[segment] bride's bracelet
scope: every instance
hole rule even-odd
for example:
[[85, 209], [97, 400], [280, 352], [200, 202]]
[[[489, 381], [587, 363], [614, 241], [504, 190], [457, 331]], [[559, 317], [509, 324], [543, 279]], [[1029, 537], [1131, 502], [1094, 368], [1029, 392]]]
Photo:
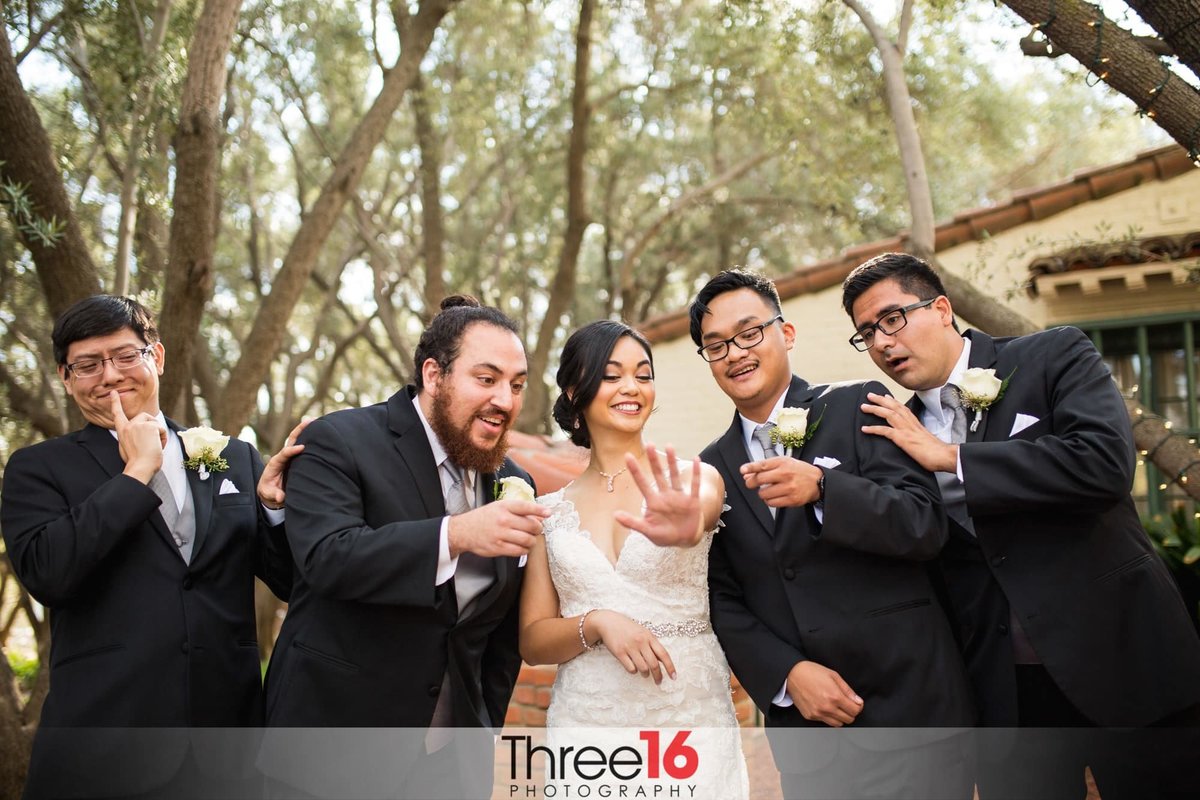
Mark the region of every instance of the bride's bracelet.
[[584, 627], [587, 617], [597, 609], [593, 608], [583, 613], [579, 619], [578, 628], [578, 633], [579, 639], [584, 651], [589, 651], [595, 649], [600, 643], [599, 641], [594, 645], [588, 643], [584, 633]]

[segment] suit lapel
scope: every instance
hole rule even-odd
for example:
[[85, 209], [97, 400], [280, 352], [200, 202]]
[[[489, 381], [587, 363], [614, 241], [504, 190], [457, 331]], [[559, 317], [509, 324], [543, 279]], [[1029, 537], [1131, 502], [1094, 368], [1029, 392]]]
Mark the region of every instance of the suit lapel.
[[[963, 335], [971, 341], [971, 350], [968, 361], [968, 368], [981, 368], [985, 369], [994, 368], [996, 360], [996, 354], [994, 341], [991, 337], [976, 330], [970, 330]], [[975, 430], [971, 431], [971, 425], [975, 412], [968, 410], [968, 425], [966, 439], [967, 443], [984, 441], [987, 428], [992, 414], [990, 410], [984, 410], [979, 424]]]
[[[78, 440], [81, 445], [97, 462], [109, 477], [115, 477], [124, 471], [125, 465], [120, 455], [119, 446], [115, 437], [110, 430], [89, 423], [78, 433]], [[156, 510], [147, 520], [172, 551], [178, 555], [178, 548], [161, 514]]]
[[733, 423], [718, 443], [718, 451], [725, 462], [730, 481], [736, 488], [743, 501], [751, 510], [765, 532], [769, 534], [773, 531], [774, 521], [767, 506], [755, 492], [747, 487], [740, 473], [740, 467], [750, 460], [742, 434], [741, 416], [735, 412]]
[[[394, 445], [406, 469], [427, 514], [431, 517], [440, 517], [446, 513], [441, 482], [424, 426], [413, 407], [413, 389], [409, 387], [394, 394], [388, 401], [388, 420], [389, 428], [395, 436]], [[397, 483], [404, 483], [403, 476], [397, 475]]]
[[117, 441], [110, 430], [89, 423], [78, 433], [78, 441], [98, 463], [111, 478], [123, 472], [125, 465], [121, 458]]
[[[195, 533], [190, 563], [195, 564], [201, 548], [206, 538], [212, 517], [214, 497], [214, 485], [220, 480], [223, 473], [210, 472], [207, 480], [200, 480], [199, 471], [184, 467], [192, 500], [194, 512]], [[167, 425], [177, 434], [183, 428], [168, 418]], [[186, 461], [187, 455], [182, 452], [184, 442], [180, 441], [181, 454]], [[254, 491], [256, 487], [252, 487], [250, 491]]]
[[[508, 557], [497, 557], [490, 560], [495, 573], [496, 579], [468, 606], [467, 613], [459, 618], [459, 624], [469, 620], [490, 606], [513, 578], [515, 571], [515, 559]], [[477, 475], [481, 483], [482, 503], [487, 504], [493, 502], [495, 498], [494, 491], [498, 475], [491, 473]], [[501, 473], [507, 472], [504, 464], [501, 468]]]
[[[811, 410], [815, 395], [813, 387], [801, 378], [793, 375], [792, 380], [784, 401], [784, 407], [791, 408], [802, 408]], [[805, 507], [794, 508], [783, 507], [778, 509], [773, 520], [773, 530], [778, 528], [784, 516], [794, 511], [805, 515]], [[820, 417], [819, 413], [815, 416], [810, 412], [808, 420], [808, 426], [816, 423]], [[792, 454], [794, 458], [800, 459], [802, 453], [798, 451]], [[765, 503], [761, 504], [766, 507]]]

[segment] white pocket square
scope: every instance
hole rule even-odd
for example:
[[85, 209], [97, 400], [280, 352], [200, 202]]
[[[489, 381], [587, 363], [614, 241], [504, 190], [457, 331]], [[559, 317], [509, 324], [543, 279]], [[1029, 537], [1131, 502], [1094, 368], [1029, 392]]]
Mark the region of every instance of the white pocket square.
[[525, 566], [528, 560], [528, 554], [524, 554], [519, 557], [518, 566], [518, 568], [526, 567]]
[[1015, 418], [1012, 428], [1009, 434], [1010, 437], [1014, 436], [1029, 427], [1040, 421], [1040, 418], [1030, 415], [1018, 413]]
[[840, 460], [829, 456], [817, 456], [812, 463], [814, 466], [822, 468], [835, 469], [841, 464]]
[[227, 478], [223, 480], [218, 493], [219, 495], [234, 494], [241, 492], [233, 483], [230, 479]]

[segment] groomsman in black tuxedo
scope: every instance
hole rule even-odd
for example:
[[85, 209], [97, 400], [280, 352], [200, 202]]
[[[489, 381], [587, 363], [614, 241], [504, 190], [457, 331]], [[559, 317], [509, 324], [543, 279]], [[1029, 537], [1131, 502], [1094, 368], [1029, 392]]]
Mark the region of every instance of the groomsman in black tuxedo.
[[[851, 342], [897, 383], [916, 392], [907, 406], [879, 392], [863, 406], [878, 419], [865, 430], [895, 443], [938, 477], [952, 531], [940, 562], [983, 724], [1031, 727], [1156, 726], [1167, 732], [1152, 737], [1080, 737], [1082, 749], [1061, 736], [1063, 747], [1049, 748], [1020, 733], [1012, 759], [984, 752], [980, 796], [1082, 797], [1083, 763], [1091, 765], [1105, 800], [1120, 796], [1151, 797], [1173, 779], [1191, 776], [1180, 796], [1195, 796], [1196, 737], [1170, 733], [1200, 724], [1200, 645], [1170, 576], [1151, 546], [1129, 495], [1134, 473], [1134, 448], [1126, 407], [1098, 351], [1078, 328], [1056, 328], [1017, 338], [993, 338], [975, 330], [960, 334], [939, 276], [924, 262], [907, 254], [888, 253], [860, 265], [843, 282], [843, 305], [856, 327]], [[1122, 766], [1152, 755], [1151, 767], [1132, 780]], [[1149, 751], [1132, 756], [1095, 747], [1104, 740], [1119, 747], [1146, 746]], [[991, 387], [977, 371], [993, 370]], [[1183, 757], [1172, 767], [1172, 751]]]
[[267, 675], [267, 724], [273, 728], [384, 728], [429, 729], [418, 738], [380, 747], [379, 760], [362, 755], [387, 737], [269, 731], [259, 765], [280, 782], [271, 789], [275, 796], [487, 797], [491, 786], [492, 731], [501, 728], [519, 668], [517, 602], [526, 556], [549, 512], [531, 500], [494, 499], [500, 478], [529, 476], [506, 457], [507, 434], [520, 413], [528, 377], [526, 355], [514, 323], [500, 311], [459, 295], [447, 299], [420, 339], [414, 353], [415, 382], [377, 405], [333, 413], [313, 422], [301, 437], [306, 449], [289, 470], [288, 536], [299, 575]]
[[[799, 737], [794, 731], [771, 739], [787, 798], [861, 797], [970, 798], [972, 790], [968, 743], [947, 731], [878, 732], [858, 729], [970, 726], [974, 720], [967, 682], [949, 624], [938, 602], [924, 562], [936, 557], [947, 537], [934, 477], [893, 444], [861, 433], [871, 418], [860, 409], [869, 392], [885, 392], [878, 382], [815, 386], [792, 374], [788, 358], [797, 332], [783, 317], [778, 295], [771, 281], [743, 270], [728, 270], [708, 281], [690, 307], [691, 333], [717, 384], [737, 408], [728, 431], [700, 454], [722, 473], [728, 493], [725, 527], [712, 543], [709, 574], [712, 623], [735, 674], [773, 727], [851, 727], [845, 734]], [[808, 412], [803, 432], [792, 424], [797, 409]]]
[[[59, 377], [87, 423], [81, 430], [17, 451], [5, 467], [1, 516], [8, 556], [19, 580], [50, 612], [50, 689], [40, 716], [25, 797], [191, 797], [195, 792], [252, 791], [254, 783], [239, 783], [238, 753], [223, 759], [192, 748], [194, 736], [161, 728], [261, 726], [261, 675], [254, 609], [254, 575], [261, 576], [280, 598], [288, 597], [293, 570], [283, 530], [283, 472], [288, 459], [302, 448], [285, 446], [265, 467], [254, 447], [230, 437], [207, 473], [186, 466], [180, 426], [162, 414], [157, 391], [166, 356], [150, 311], [131, 298], [100, 295], [80, 301], [58, 318], [52, 336]], [[89, 733], [80, 729], [129, 729], [150, 725], [161, 730], [139, 734]]]

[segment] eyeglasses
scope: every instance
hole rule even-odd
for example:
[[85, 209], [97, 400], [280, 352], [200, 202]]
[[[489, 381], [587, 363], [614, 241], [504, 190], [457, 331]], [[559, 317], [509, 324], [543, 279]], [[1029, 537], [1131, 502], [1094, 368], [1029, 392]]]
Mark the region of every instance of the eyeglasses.
[[904, 328], [907, 324], [907, 313], [931, 305], [939, 298], [935, 297], [887, 312], [880, 316], [874, 324], [864, 327], [847, 341], [859, 351], [866, 351], [871, 348], [877, 331], [887, 335], [892, 335]]
[[761, 343], [765, 336], [765, 329], [776, 322], [782, 320], [782, 315], [777, 315], [772, 319], [739, 332], [729, 339], [713, 342], [700, 348], [696, 351], [708, 362], [714, 362], [722, 360], [728, 355], [729, 345], [734, 344], [744, 350], [750, 349]]
[[105, 363], [111, 361], [118, 370], [127, 371], [134, 369], [140, 365], [145, 357], [153, 350], [154, 345], [148, 345], [144, 347], [123, 350], [107, 358], [99, 359], [83, 359], [67, 365], [66, 369], [77, 378], [87, 378], [99, 376], [103, 372]]

